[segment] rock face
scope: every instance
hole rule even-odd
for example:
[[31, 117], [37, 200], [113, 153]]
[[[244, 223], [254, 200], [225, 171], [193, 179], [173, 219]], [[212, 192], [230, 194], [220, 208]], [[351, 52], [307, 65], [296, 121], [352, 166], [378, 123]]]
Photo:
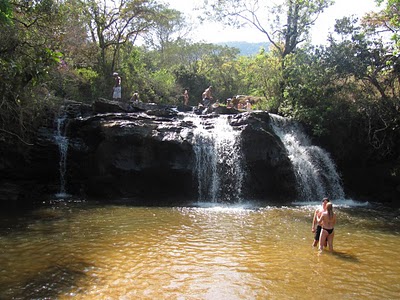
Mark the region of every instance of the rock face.
[[193, 185], [191, 164], [193, 160], [191, 146], [184, 135], [185, 129], [189, 126], [179, 119], [152, 116], [144, 113], [133, 114], [101, 114], [81, 120], [75, 120], [70, 125], [69, 132], [72, 144], [78, 145], [70, 150], [72, 159], [75, 165], [69, 165], [70, 176], [75, 181], [81, 183], [87, 195], [106, 198], [121, 197], [144, 197], [149, 198], [192, 197], [195, 190]]
[[[70, 141], [68, 167], [69, 189], [74, 191], [83, 190], [87, 196], [104, 198], [127, 197], [145, 198], [154, 201], [161, 199], [169, 199], [193, 201], [197, 199], [199, 179], [195, 170], [196, 160], [194, 132], [197, 126], [178, 111], [186, 109], [144, 104], [140, 103], [129, 108], [123, 108], [124, 112], [119, 113], [113, 108], [114, 113], [106, 113], [105, 104], [97, 104], [93, 107], [102, 107], [101, 112], [95, 111], [92, 116], [72, 119], [68, 126], [68, 136]], [[291, 165], [284, 147], [269, 125], [269, 115], [265, 112], [239, 113], [231, 110], [232, 114], [228, 120], [234, 130], [239, 130], [242, 155], [241, 159], [244, 166], [241, 198], [248, 200], [285, 200], [295, 197], [295, 179]], [[212, 115], [196, 116], [213, 124], [212, 119], [219, 116]], [[232, 197], [222, 197], [227, 200]]]
[[232, 123], [235, 126], [242, 124], [243, 128], [242, 134], [242, 144], [243, 156], [247, 166], [246, 179], [246, 186], [245, 190], [247, 197], [255, 199], [288, 199], [293, 200], [296, 196], [296, 181], [292, 166], [285, 148], [281, 141], [275, 134], [270, 125], [270, 115], [265, 112], [241, 113], [235, 117]]
[[[240, 113], [224, 108], [216, 108], [207, 115], [201, 115], [190, 107], [174, 107], [140, 103], [129, 105], [111, 101], [99, 100], [92, 105], [92, 111], [75, 104], [67, 109], [68, 115], [65, 133], [68, 138], [68, 147], [65, 180], [67, 193], [85, 198], [108, 199], [127, 198], [149, 204], [166, 205], [170, 203], [183, 203], [197, 200], [199, 192], [199, 173], [195, 171], [198, 160], [195, 149], [196, 143], [195, 132], [201, 122], [211, 124], [218, 118], [218, 113], [228, 113], [227, 121], [234, 131], [239, 133], [240, 152], [243, 169], [240, 198], [244, 200], [256, 200], [264, 202], [293, 200], [296, 196], [295, 178], [289, 158], [283, 145], [271, 128], [269, 115], [265, 112]], [[40, 186], [46, 186], [46, 192], [57, 193], [59, 184], [59, 152], [49, 129], [43, 129], [41, 146], [36, 146], [34, 151], [36, 166], [30, 169], [30, 178], [41, 182]], [[199, 124], [187, 117], [190, 110], [191, 116], [199, 119]], [[232, 201], [233, 198], [221, 195], [221, 201]], [[235, 189], [230, 189], [228, 193], [236, 193]], [[17, 198], [14, 192], [9, 194]], [[225, 182], [222, 175], [221, 182]]]

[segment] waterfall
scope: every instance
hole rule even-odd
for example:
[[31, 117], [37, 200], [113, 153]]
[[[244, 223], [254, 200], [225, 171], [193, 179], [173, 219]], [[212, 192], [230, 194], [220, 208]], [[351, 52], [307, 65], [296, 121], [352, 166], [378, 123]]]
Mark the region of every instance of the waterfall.
[[194, 126], [193, 145], [196, 159], [195, 163], [194, 172], [198, 181], [198, 193], [199, 201], [224, 202], [237, 202], [240, 200], [243, 177], [243, 172], [240, 137], [240, 131], [235, 131], [230, 124], [227, 116], [220, 116], [212, 118], [206, 118], [198, 116], [187, 116], [185, 120], [190, 120]]
[[293, 165], [297, 182], [297, 186], [299, 198], [303, 201], [314, 200], [321, 200], [324, 196], [333, 199], [344, 199], [345, 196], [340, 177], [336, 169], [336, 167], [329, 154], [321, 148], [312, 144], [305, 132], [299, 124], [289, 119], [271, 114], [272, 124], [274, 131], [280, 138], [288, 151], [290, 159]]
[[57, 130], [54, 137], [55, 141], [59, 148], [60, 157], [59, 164], [59, 168], [60, 186], [59, 193], [56, 194], [57, 198], [64, 198], [70, 196], [66, 192], [66, 178], [67, 162], [68, 142], [68, 138], [65, 134], [65, 122], [67, 118], [66, 114], [62, 114], [64, 115], [59, 116], [56, 121], [57, 125]]

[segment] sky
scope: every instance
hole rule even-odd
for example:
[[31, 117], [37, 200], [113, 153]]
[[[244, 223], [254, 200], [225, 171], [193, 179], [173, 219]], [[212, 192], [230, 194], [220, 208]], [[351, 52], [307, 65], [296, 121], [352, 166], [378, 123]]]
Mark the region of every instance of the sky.
[[[367, 12], [380, 10], [376, 5], [374, 0], [335, 0], [335, 4], [325, 10], [319, 17], [316, 23], [313, 27], [312, 34], [312, 43], [316, 45], [325, 44], [329, 32], [333, 31], [335, 20], [343, 17], [352, 15], [361, 16]], [[261, 33], [257, 29], [253, 28], [236, 29], [222, 26], [216, 23], [210, 23], [197, 26], [192, 32], [190, 38], [196, 42], [205, 42], [214, 43], [232, 41], [263, 42], [267, 41], [265, 34]], [[172, 8], [183, 12], [189, 18], [196, 21], [196, 12], [192, 12], [194, 8], [202, 4], [203, 0], [163, 0]]]

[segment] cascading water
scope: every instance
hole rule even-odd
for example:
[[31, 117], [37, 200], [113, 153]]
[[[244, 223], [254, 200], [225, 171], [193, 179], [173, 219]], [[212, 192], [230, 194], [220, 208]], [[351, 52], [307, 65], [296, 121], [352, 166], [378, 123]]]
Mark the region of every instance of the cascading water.
[[65, 122], [67, 118], [66, 114], [62, 114], [62, 115], [58, 117], [56, 121], [57, 123], [57, 130], [54, 137], [55, 141], [59, 148], [60, 157], [59, 164], [60, 187], [59, 193], [55, 194], [57, 198], [64, 198], [70, 196], [66, 192], [66, 178], [65, 178], [67, 167], [67, 162], [68, 142], [68, 138], [65, 134]]
[[193, 140], [196, 162], [194, 170], [198, 181], [198, 185], [199, 201], [224, 202], [236, 202], [240, 201], [243, 177], [243, 169], [241, 157], [240, 132], [233, 129], [229, 124], [229, 120], [227, 116], [221, 116], [214, 118], [205, 118], [198, 116], [187, 116], [186, 120], [191, 121], [195, 127]]
[[328, 197], [332, 199], [344, 199], [345, 195], [342, 187], [341, 180], [334, 163], [327, 152], [320, 147], [312, 145], [308, 137], [299, 124], [289, 119], [276, 115], [271, 114], [272, 123], [275, 133], [280, 137], [288, 152], [289, 156], [294, 168], [297, 181], [297, 185], [299, 197], [301, 201], [319, 200], [324, 197]]

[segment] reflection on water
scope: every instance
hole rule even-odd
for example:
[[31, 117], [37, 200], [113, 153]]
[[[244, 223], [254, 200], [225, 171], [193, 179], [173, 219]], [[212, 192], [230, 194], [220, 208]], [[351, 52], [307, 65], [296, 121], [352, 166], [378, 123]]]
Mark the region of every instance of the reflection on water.
[[0, 223], [0, 299], [225, 299], [314, 299], [323, 292], [324, 299], [396, 299], [400, 293], [400, 262], [397, 257], [400, 244], [399, 211], [381, 208], [359, 207], [341, 207], [337, 209], [338, 219], [335, 240], [335, 252], [318, 254], [318, 250], [312, 248], [311, 220], [315, 206], [271, 207], [246, 208], [240, 207], [176, 207], [172, 208], [136, 207], [80, 203], [76, 204], [59, 204], [41, 208], [28, 214], [2, 216]]

